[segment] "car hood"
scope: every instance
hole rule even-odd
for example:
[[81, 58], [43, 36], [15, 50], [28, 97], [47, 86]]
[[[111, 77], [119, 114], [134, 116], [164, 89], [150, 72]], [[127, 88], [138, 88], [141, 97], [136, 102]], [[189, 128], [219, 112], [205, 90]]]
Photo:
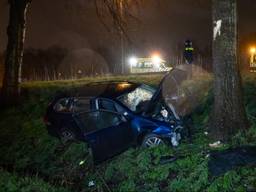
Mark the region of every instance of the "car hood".
[[186, 71], [179, 69], [175, 68], [170, 71], [164, 76], [159, 84], [155, 93], [151, 99], [145, 111], [146, 113], [152, 110], [156, 103], [161, 102], [159, 101], [164, 102], [167, 107], [171, 110], [176, 112], [178, 116], [184, 116], [192, 112], [192, 104], [193, 102], [190, 96], [190, 92], [189, 91], [186, 87], [186, 81], [188, 77], [188, 73]]

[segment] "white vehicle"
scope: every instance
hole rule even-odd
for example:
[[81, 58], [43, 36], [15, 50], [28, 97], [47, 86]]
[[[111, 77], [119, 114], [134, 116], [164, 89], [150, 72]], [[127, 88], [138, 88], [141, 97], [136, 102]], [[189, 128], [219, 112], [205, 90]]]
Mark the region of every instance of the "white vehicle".
[[136, 74], [137, 73], [146, 73], [163, 72], [169, 71], [173, 68], [169, 67], [166, 67], [166, 61], [162, 59], [157, 55], [155, 55], [149, 58], [142, 58], [132, 57], [129, 59], [130, 69], [130, 73]]

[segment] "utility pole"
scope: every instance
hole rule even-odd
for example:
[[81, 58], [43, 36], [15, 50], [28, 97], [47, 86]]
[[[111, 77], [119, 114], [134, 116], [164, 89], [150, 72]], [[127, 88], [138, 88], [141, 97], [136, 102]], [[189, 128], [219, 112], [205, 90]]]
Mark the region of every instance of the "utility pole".
[[[120, 26], [120, 39], [121, 55], [121, 73], [124, 74], [125, 72], [125, 45], [124, 32], [122, 27]], [[124, 16], [124, 0], [120, 0], [120, 17], [121, 21], [120, 25], [123, 22]]]

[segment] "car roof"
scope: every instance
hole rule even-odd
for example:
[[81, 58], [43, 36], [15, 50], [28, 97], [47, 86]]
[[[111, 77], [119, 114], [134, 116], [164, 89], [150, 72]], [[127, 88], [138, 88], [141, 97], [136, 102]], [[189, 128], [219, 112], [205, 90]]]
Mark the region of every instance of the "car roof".
[[97, 82], [91, 83], [81, 86], [74, 88], [71, 90], [62, 95], [62, 97], [99, 97], [112, 98], [116, 98], [126, 93], [128, 93], [134, 90], [138, 87], [142, 85], [141, 83], [137, 83], [125, 81], [108, 81], [106, 82]]
[[138, 83], [126, 82], [115, 82], [113, 83], [109, 83], [106, 88], [99, 96], [104, 97], [111, 98], [115, 98], [127, 93], [128, 93], [134, 90], [140, 86], [142, 85]]

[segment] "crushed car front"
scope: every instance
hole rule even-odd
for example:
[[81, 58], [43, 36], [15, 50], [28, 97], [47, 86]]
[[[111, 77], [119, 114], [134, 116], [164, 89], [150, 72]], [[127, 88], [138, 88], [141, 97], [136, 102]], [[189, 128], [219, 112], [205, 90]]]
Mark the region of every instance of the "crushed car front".
[[134, 90], [118, 97], [117, 100], [121, 105], [125, 106], [129, 110], [127, 114], [128, 116], [132, 116], [134, 129], [138, 132], [137, 134], [146, 132], [150, 132], [159, 136], [164, 140], [173, 146], [178, 146], [179, 142], [181, 138], [180, 132], [183, 127], [182, 122], [179, 117], [176, 113], [174, 108], [170, 108], [160, 99], [156, 99], [159, 92], [159, 87], [155, 89], [149, 86], [143, 84]]

